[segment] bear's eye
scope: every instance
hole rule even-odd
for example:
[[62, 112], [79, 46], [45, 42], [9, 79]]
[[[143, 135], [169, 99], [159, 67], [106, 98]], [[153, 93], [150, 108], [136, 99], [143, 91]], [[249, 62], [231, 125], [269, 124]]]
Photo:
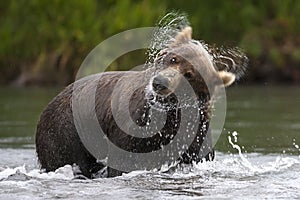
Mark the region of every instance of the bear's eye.
[[184, 74], [184, 77], [188, 79], [192, 78], [192, 73], [190, 72], [188, 72]]
[[173, 64], [177, 63], [178, 62], [176, 57], [172, 57], [170, 60], [170, 63]]

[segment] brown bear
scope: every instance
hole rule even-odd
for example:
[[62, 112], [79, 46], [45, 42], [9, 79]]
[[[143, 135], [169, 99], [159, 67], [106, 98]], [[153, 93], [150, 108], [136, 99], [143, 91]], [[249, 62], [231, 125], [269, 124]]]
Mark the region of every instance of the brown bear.
[[[211, 160], [215, 157], [211, 142], [207, 140], [204, 146], [204, 140], [209, 136], [210, 102], [215, 89], [220, 86], [220, 79], [225, 86], [232, 84], [239, 73], [245, 69], [236, 66], [230, 69], [225, 67], [222, 71], [218, 70], [217, 62], [214, 62], [213, 57], [202, 44], [191, 38], [192, 28], [188, 26], [181, 30], [167, 47], [159, 52], [152, 66], [143, 71], [113, 72], [106, 72], [86, 77], [68, 86], [50, 102], [43, 112], [38, 123], [36, 135], [36, 149], [41, 168], [47, 171], [52, 171], [67, 164], [76, 164], [83, 175], [91, 179], [106, 166], [91, 153], [83, 143], [76, 127], [72, 105], [74, 93], [88, 91], [96, 84], [95, 105], [95, 113], [100, 126], [106, 136], [107, 140], [127, 152], [140, 153], [154, 152], [173, 142], [180, 128], [180, 124], [183, 119], [198, 124], [191, 143], [180, 151], [175, 159], [181, 163], [199, 162], [203, 159]], [[136, 137], [122, 129], [116, 121], [113, 113], [116, 109], [122, 117], [122, 110], [124, 106], [129, 106], [130, 119], [135, 122], [137, 126], [143, 127], [155, 119], [151, 115], [151, 108], [166, 116], [164, 124], [156, 134], [149, 133], [150, 137]], [[194, 97], [189, 96], [184, 100], [180, 100], [176, 95], [184, 81], [188, 83], [194, 92]], [[122, 102], [130, 84], [150, 75], [149, 79], [143, 79], [139, 87], [130, 96], [129, 105]], [[193, 113], [183, 115], [184, 104], [187, 108], [191, 100], [197, 103], [198, 118], [194, 120]], [[107, 166], [108, 178], [119, 175], [124, 171]], [[118, 84], [118, 90], [123, 92], [121, 96], [113, 95], [114, 87]], [[121, 163], [127, 162], [125, 158], [118, 157], [109, 159], [117, 159]], [[88, 110], [83, 110], [85, 117], [93, 114]], [[112, 101], [117, 102], [117, 109], [112, 107]], [[96, 140], [94, 146], [98, 146]], [[188, 133], [193, 131], [187, 129]], [[76, 83], [76, 92], [74, 88]]]

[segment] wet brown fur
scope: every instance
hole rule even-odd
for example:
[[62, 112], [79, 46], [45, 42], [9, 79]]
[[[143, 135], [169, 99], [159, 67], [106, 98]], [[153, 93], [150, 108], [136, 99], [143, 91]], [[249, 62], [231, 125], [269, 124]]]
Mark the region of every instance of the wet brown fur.
[[[83, 175], [90, 178], [105, 166], [96, 160], [86, 149], [79, 137], [73, 120], [72, 107], [72, 100], [73, 84], [71, 84], [53, 99], [48, 105], [43, 112], [38, 123], [36, 135], [36, 148], [38, 159], [42, 168], [48, 171], [52, 171], [67, 164], [73, 165], [74, 164], [78, 165]], [[168, 48], [162, 51], [156, 60], [155, 66], [155, 70], [159, 73], [168, 68], [172, 68], [178, 71], [181, 75], [185, 76], [191, 85], [201, 103], [203, 113], [200, 118], [198, 131], [194, 140], [187, 151], [181, 155], [179, 159], [183, 163], [199, 162], [201, 159], [212, 160], [214, 157], [214, 151], [208, 143], [209, 153], [203, 155], [201, 147], [203, 141], [206, 136], [209, 125], [209, 109], [210, 95], [208, 92], [208, 88], [201, 75], [206, 75], [210, 85], [214, 86], [217, 73], [211, 66], [207, 67], [209, 58], [205, 55], [197, 51], [197, 47], [188, 43], [189, 38], [184, 36], [184, 32], [182, 36], [178, 36], [175, 43]], [[180, 109], [175, 107], [167, 111], [167, 120], [160, 134], [156, 134], [150, 138], [137, 138], [123, 132], [116, 123], [113, 117], [110, 104], [114, 87], [121, 77], [126, 77], [133, 82], [139, 77], [144, 77], [149, 70], [138, 72], [107, 72], [87, 77], [78, 84], [84, 87], [90, 87], [84, 82], [97, 82], [96, 100], [96, 111], [98, 120], [102, 129], [110, 141], [126, 151], [143, 153], [157, 150], [163, 145], [168, 144], [177, 133], [180, 121]], [[151, 105], [147, 104], [146, 91], [146, 86], [150, 83], [146, 83], [136, 90], [131, 98], [130, 109], [130, 113], [132, 118], [138, 125], [143, 126], [149, 119], [142, 117], [145, 113], [147, 117]], [[108, 176], [113, 176], [120, 175], [120, 171], [108, 168]], [[127, 91], [128, 85], [123, 85], [123, 91]], [[202, 68], [200, 75], [196, 69], [198, 67]], [[172, 57], [176, 57], [176, 62], [171, 62]], [[162, 66], [160, 70], [158, 66]], [[132, 84], [129, 80], [128, 84]]]

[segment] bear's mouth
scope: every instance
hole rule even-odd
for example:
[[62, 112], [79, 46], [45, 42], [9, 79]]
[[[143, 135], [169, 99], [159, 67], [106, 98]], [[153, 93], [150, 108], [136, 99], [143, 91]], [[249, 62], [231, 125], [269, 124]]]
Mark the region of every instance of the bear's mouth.
[[171, 91], [167, 95], [163, 95], [158, 93], [153, 90], [152, 83], [146, 86], [145, 92], [145, 96], [147, 104], [152, 108], [159, 111], [165, 111], [176, 110], [181, 108], [196, 107], [201, 107], [206, 104], [206, 100], [204, 97], [202, 100], [198, 98], [193, 98], [192, 96], [186, 95], [183, 99], [179, 100], [175, 93]]
[[175, 109], [178, 107], [178, 101], [176, 95], [170, 91], [169, 91], [167, 95], [158, 93], [153, 90], [152, 85], [153, 84], [149, 84], [146, 88], [146, 93], [145, 91], [146, 97], [145, 95], [148, 105], [157, 110], [164, 111]]

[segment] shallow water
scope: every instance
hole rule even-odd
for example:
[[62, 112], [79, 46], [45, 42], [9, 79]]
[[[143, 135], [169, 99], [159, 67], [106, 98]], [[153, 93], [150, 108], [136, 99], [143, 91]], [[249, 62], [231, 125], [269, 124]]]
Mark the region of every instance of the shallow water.
[[227, 101], [228, 105], [225, 129], [217, 144], [217, 152], [215, 161], [184, 167], [170, 174], [154, 171], [135, 171], [117, 178], [89, 180], [74, 179], [71, 166], [66, 166], [54, 172], [46, 173], [41, 173], [37, 164], [34, 147], [34, 135], [36, 123], [40, 113], [49, 100], [57, 93], [60, 89], [22, 89], [0, 88], [0, 156], [0, 199], [50, 199], [54, 198], [71, 199], [219, 199], [300, 199], [300, 135], [300, 90], [296, 87], [252, 87], [237, 87], [229, 88], [227, 92]]

